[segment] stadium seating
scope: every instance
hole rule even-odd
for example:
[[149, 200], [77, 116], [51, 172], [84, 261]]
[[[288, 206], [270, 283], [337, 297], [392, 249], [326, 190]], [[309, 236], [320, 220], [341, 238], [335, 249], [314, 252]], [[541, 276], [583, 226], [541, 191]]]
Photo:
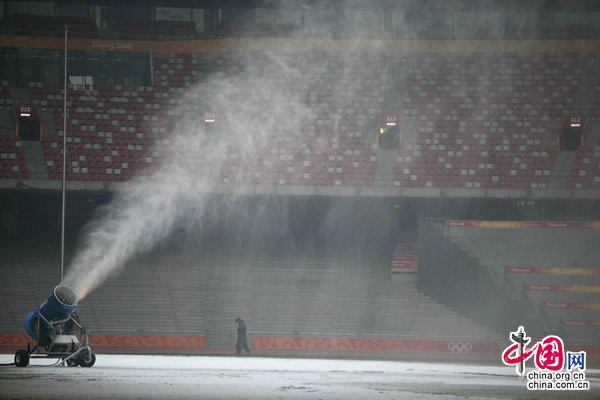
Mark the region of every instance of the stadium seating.
[[[68, 155], [68, 163], [67, 178], [79, 180], [124, 180], [128, 179], [147, 164], [152, 163], [150, 153], [153, 132], [147, 132], [143, 121], [151, 121], [151, 116], [140, 106], [142, 98], [147, 106], [151, 106], [155, 98], [151, 88], [141, 87], [125, 91], [122, 86], [97, 86], [94, 90], [71, 91], [67, 104], [69, 108], [67, 129]], [[63, 103], [62, 90], [56, 86], [32, 84], [30, 90], [35, 105], [51, 109], [54, 113], [56, 126], [61, 128], [58, 136], [46, 136], [43, 143], [50, 178], [56, 179], [62, 177], [62, 113]]]
[[0, 134], [0, 178], [13, 178], [24, 179], [28, 177], [28, 170], [25, 161], [24, 153], [20, 142], [15, 141], [14, 136]]
[[588, 145], [582, 147], [577, 153], [577, 155], [574, 166], [572, 170], [568, 185], [571, 188], [597, 189], [600, 188], [600, 146], [598, 145], [594, 146]]
[[[179, 107], [179, 113], [202, 113], [197, 105], [185, 103], [181, 96], [186, 88], [198, 83], [198, 57], [184, 54], [174, 54], [154, 60], [158, 78], [154, 87], [129, 88], [116, 85], [96, 85], [93, 90], [70, 92], [69, 99], [68, 141], [71, 147], [68, 161], [72, 170], [66, 172], [70, 179], [101, 180], [127, 180], [140, 169], [153, 162], [152, 144], [169, 147], [171, 143], [167, 133], [178, 125], [168, 119], [173, 107]], [[374, 147], [363, 140], [359, 131], [346, 121], [339, 124], [340, 135], [324, 125], [330, 123], [331, 108], [324, 109], [318, 100], [332, 93], [321, 94], [317, 88], [330, 84], [337, 70], [332, 65], [320, 80], [315, 82], [308, 105], [316, 114], [316, 125], [306, 127], [310, 132], [296, 132], [287, 137], [274, 137], [250, 159], [241, 160], [234, 147], [222, 164], [223, 183], [255, 183], [289, 185], [310, 185], [365, 186], [372, 184], [376, 163]], [[57, 126], [62, 126], [62, 90], [56, 86], [33, 83], [29, 87], [35, 105], [53, 109]], [[60, 138], [47, 138], [44, 145], [50, 178], [61, 177]], [[237, 56], [223, 55], [215, 60], [222, 74], [241, 69]], [[361, 109], [374, 106], [373, 99], [367, 98], [368, 103], [348, 106], [341, 118], [362, 113]], [[370, 114], [375, 115], [380, 109], [371, 108]], [[255, 68], [262, 68], [259, 56]], [[351, 103], [353, 98], [345, 98], [344, 102]]]
[[[523, 55], [510, 53], [485, 55], [455, 54], [412, 54], [388, 56], [380, 54], [353, 54], [351, 64], [343, 54], [313, 51], [310, 55], [287, 54], [286, 62], [303, 74], [283, 76], [262, 53], [168, 54], [154, 57], [155, 85], [142, 87], [106, 84], [94, 85], [93, 89], [72, 91], [69, 95], [69, 139], [73, 148], [69, 155], [69, 179], [92, 180], [128, 180], [139, 171], [156, 162], [157, 151], [172, 145], [169, 133], [184, 126], [174, 115], [199, 116], [210, 107], [210, 99], [202, 97], [203, 80], [209, 75], [221, 80], [239, 73], [285, 79], [290, 90], [305, 94], [301, 102], [307, 116], [267, 138], [265, 144], [242, 157], [239, 148], [231, 147], [221, 166], [221, 180], [226, 184], [312, 185], [333, 186], [372, 186], [377, 166], [377, 153], [372, 124], [388, 108], [383, 99], [395, 90], [397, 107], [401, 107], [402, 138], [397, 154], [393, 183], [394, 187], [423, 188], [543, 189], [547, 187], [558, 150], [555, 144], [547, 139], [550, 124], [570, 111], [582, 76], [586, 56], [566, 54]], [[597, 146], [585, 145], [578, 152], [568, 185], [569, 189], [594, 189], [600, 185]], [[52, 109], [58, 126], [62, 126], [62, 90], [57, 85], [33, 82], [28, 86], [35, 106]], [[51, 179], [60, 177], [61, 166], [57, 148], [60, 138], [48, 137], [44, 146]], [[401, 83], [390, 74], [402, 69], [404, 76]], [[185, 98], [198, 85], [192, 101]]]
[[[598, 253], [597, 249], [600, 244], [600, 230], [587, 227], [566, 226], [552, 227], [548, 225], [544, 227], [504, 227], [494, 226], [468, 227], [452, 226], [448, 229], [450, 239], [477, 261], [482, 268], [487, 268], [494, 280], [502, 284], [513, 299], [524, 299], [533, 318], [543, 318], [547, 324], [549, 331], [560, 332], [564, 321], [588, 321], [597, 319], [597, 309], [594, 305], [600, 291], [600, 274]], [[577, 325], [570, 325], [568, 330], [577, 336]], [[581, 326], [589, 332], [593, 331], [593, 327]]]
[[[412, 340], [485, 339], [495, 338], [495, 334], [417, 292], [413, 282], [402, 277], [414, 278], [414, 275], [403, 275], [397, 279], [377, 277], [369, 260], [296, 259], [263, 256], [257, 259], [224, 255], [217, 252], [187, 253], [174, 250], [155, 253], [132, 260], [120, 272], [118, 278], [109, 280], [79, 303], [81, 321], [95, 333], [122, 333], [131, 332], [173, 334], [207, 333], [209, 345], [231, 346], [234, 333], [234, 319], [241, 315], [250, 325], [251, 334], [299, 337], [348, 337], [395, 338]], [[57, 281], [56, 271], [47, 266], [60, 264], [57, 248], [45, 243], [21, 243], [5, 241], [0, 246], [0, 276], [10, 276], [11, 285], [0, 287], [0, 297], [6, 302], [1, 311], [0, 329], [20, 331], [22, 314], [38, 306], [52, 288], [47, 285]]]
[[460, 55], [427, 55], [402, 59], [406, 66], [403, 119], [417, 119], [418, 139], [413, 143], [399, 149], [395, 184], [399, 186], [426, 187], [523, 188], [543, 188], [547, 185], [557, 149], [554, 145], [544, 145], [545, 121], [552, 117], [559, 117], [572, 105], [582, 72], [580, 57], [552, 54], [538, 56], [507, 54], [486, 56]]
[[597, 331], [591, 323], [600, 320], [600, 303], [595, 302], [587, 303], [575, 303], [561, 302], [543, 301], [541, 304], [541, 312], [544, 319], [548, 321], [550, 326], [558, 327], [558, 332], [567, 336], [583, 340], [594, 341], [597, 337]]

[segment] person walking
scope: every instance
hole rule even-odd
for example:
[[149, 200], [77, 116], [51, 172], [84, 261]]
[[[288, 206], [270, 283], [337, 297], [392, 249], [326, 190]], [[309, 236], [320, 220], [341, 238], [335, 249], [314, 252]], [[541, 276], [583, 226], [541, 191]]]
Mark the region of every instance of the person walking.
[[237, 329], [236, 350], [236, 354], [241, 354], [241, 350], [244, 349], [248, 355], [251, 352], [248, 345], [247, 334], [247, 328], [246, 324], [242, 319], [238, 317], [235, 321], [238, 325]]

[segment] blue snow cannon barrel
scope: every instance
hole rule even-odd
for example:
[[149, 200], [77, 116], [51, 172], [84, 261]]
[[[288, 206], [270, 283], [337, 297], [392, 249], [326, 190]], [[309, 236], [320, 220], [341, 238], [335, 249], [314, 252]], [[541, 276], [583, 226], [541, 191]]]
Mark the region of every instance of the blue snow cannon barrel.
[[[25, 331], [33, 338], [37, 340], [39, 339], [38, 335], [43, 336], [48, 333], [51, 326], [45, 321], [49, 322], [60, 316], [65, 318], [77, 310], [77, 296], [74, 291], [70, 287], [63, 285], [58, 285], [37, 310], [26, 313], [23, 321]], [[37, 330], [38, 318], [39, 320], [39, 333]], [[40, 315], [44, 318], [39, 318]]]

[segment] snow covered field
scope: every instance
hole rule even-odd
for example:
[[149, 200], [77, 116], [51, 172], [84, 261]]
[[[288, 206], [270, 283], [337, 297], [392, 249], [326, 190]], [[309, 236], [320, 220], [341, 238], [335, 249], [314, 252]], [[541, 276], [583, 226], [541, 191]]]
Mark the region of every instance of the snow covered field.
[[[244, 399], [248, 400], [263, 399], [380, 399], [384, 400], [425, 399], [600, 399], [600, 370], [586, 370], [586, 377], [592, 388], [588, 391], [527, 391], [525, 380], [519, 380], [513, 367], [456, 364], [382, 361], [266, 358], [250, 357], [153, 356], [109, 355], [99, 354], [93, 368], [49, 367], [51, 360], [33, 360], [28, 368], [0, 367], [0, 399]], [[0, 364], [13, 362], [13, 355], [0, 355]]]

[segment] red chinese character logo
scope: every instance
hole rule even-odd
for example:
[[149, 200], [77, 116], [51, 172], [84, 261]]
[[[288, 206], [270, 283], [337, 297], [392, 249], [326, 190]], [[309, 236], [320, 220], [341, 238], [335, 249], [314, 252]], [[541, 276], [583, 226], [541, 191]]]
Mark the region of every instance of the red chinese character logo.
[[537, 367], [540, 369], [544, 369], [554, 371], [559, 371], [563, 368], [564, 362], [564, 345], [562, 339], [557, 336], [549, 335], [535, 345], [534, 348], [537, 347], [535, 362]]
[[535, 363], [537, 368], [542, 370], [559, 371], [564, 367], [564, 343], [560, 337], [552, 335], [547, 336], [541, 341], [534, 344], [531, 348], [527, 349], [527, 344], [530, 340], [521, 326], [516, 332], [512, 332], [509, 338], [513, 343], [504, 350], [502, 354], [502, 360], [505, 365], [517, 365], [517, 372], [520, 376], [524, 376], [524, 362], [530, 358], [535, 352]]

